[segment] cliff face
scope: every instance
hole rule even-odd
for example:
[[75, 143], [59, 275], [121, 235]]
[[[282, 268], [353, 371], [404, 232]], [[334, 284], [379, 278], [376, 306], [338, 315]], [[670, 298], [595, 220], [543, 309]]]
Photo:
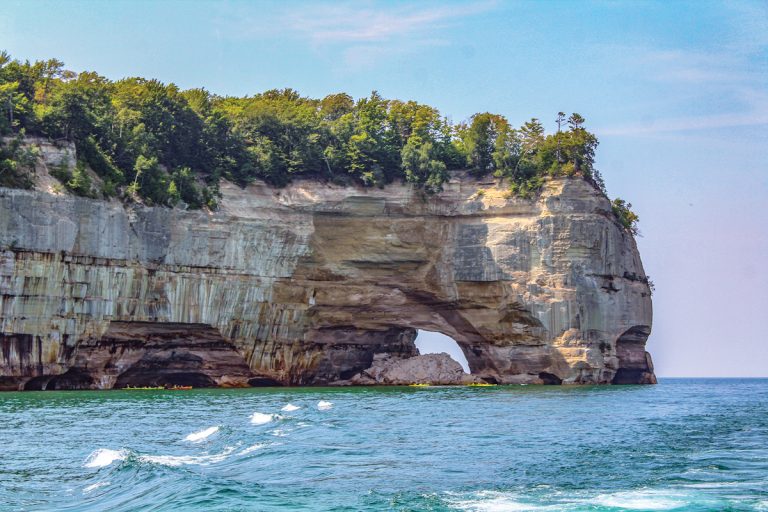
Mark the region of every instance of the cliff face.
[[224, 183], [220, 211], [213, 213], [137, 206], [29, 191], [0, 189], [0, 387], [4, 389], [100, 388], [164, 384], [225, 385], [360, 383], [360, 374], [372, 366], [374, 357], [405, 358], [417, 355], [413, 342], [417, 329], [443, 332], [458, 341], [476, 378], [500, 383], [655, 383], [650, 356], [644, 351], [652, 316], [650, 292], [634, 240], [614, 221], [608, 200], [581, 179], [550, 180], [537, 201], [504, 197], [505, 186], [456, 176], [439, 195], [427, 198], [406, 185], [366, 190], [300, 181], [281, 190], [258, 184], [243, 190]]

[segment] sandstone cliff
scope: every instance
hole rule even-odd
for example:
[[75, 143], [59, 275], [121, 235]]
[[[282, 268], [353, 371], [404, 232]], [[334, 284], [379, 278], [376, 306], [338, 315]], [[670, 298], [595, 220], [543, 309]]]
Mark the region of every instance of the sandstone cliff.
[[616, 223], [608, 200], [583, 180], [566, 178], [549, 181], [536, 201], [507, 197], [504, 184], [456, 175], [439, 195], [428, 197], [408, 186], [395, 184], [382, 189], [366, 189], [300, 181], [280, 190], [259, 183], [244, 189], [224, 183], [220, 211], [213, 212], [147, 207], [31, 191], [0, 189], [0, 389], [104, 388], [156, 384], [230, 385], [235, 386], [269, 384], [304, 385], [351, 382], [373, 365], [374, 357], [407, 358], [418, 355], [413, 343], [417, 328], [441, 332], [455, 339], [465, 353], [474, 378], [497, 383], [655, 383], [650, 356], [644, 351], [652, 320], [650, 292], [634, 239]]

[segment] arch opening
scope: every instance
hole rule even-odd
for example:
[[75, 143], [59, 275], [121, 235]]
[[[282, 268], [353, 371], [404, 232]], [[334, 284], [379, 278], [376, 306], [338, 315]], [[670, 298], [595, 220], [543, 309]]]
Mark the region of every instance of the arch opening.
[[422, 330], [418, 330], [417, 336], [414, 342], [420, 355], [436, 353], [447, 353], [452, 359], [460, 364], [465, 373], [472, 374], [466, 357], [458, 343], [452, 338], [444, 334], [437, 332]]
[[650, 326], [638, 325], [632, 327], [623, 333], [616, 341], [616, 352], [619, 363], [619, 367], [613, 379], [611, 384], [656, 384], [656, 379], [653, 369], [653, 364], [649, 353], [645, 351], [645, 344], [650, 332]]

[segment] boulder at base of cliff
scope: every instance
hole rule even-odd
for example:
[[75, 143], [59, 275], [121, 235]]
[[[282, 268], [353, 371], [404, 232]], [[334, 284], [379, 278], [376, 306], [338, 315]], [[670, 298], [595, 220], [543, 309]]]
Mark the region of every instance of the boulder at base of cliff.
[[446, 353], [420, 355], [408, 358], [393, 358], [387, 354], [379, 354], [375, 356], [371, 367], [356, 375], [350, 380], [350, 384], [361, 385], [397, 385], [420, 384], [447, 385], [458, 385], [476, 381], [470, 375], [465, 373], [459, 363], [454, 360]]

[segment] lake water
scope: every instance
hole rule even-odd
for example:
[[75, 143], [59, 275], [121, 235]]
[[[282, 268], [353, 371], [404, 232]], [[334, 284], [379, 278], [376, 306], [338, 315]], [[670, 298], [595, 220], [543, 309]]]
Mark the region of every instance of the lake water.
[[[120, 511], [125, 510], [318, 510], [613, 511], [624, 510], [735, 511], [768, 510], [768, 380], [720, 380], [664, 379], [659, 386], [431, 388], [307, 388], [169, 391], [37, 392], [0, 394], [0, 510]], [[298, 409], [280, 410], [290, 403]]]

